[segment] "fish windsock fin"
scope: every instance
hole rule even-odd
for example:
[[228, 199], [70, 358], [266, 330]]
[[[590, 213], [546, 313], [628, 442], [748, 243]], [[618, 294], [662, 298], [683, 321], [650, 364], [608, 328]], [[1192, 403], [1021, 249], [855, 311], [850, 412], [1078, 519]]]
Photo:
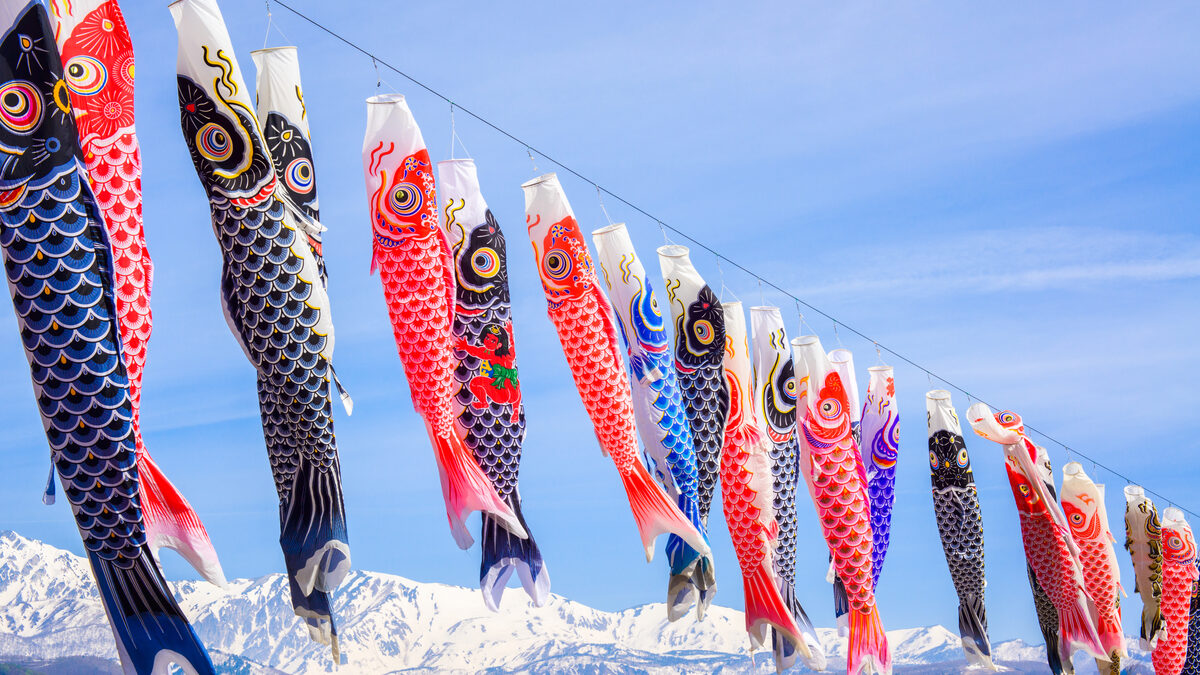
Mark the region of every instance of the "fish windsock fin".
[[991, 657], [991, 650], [990, 641], [987, 630], [985, 608], [982, 598], [973, 594], [967, 596], [960, 601], [958, 618], [961, 642], [968, 664], [983, 667], [994, 671], [998, 670]]
[[331, 363], [330, 368], [331, 377], [347, 415], [353, 415], [354, 402], [351, 396], [341, 382]]
[[153, 553], [162, 548], [170, 548], [180, 554], [203, 578], [219, 587], [226, 587], [226, 580], [216, 552], [204, 527], [198, 516], [184, 497], [162, 472], [148, 453], [142, 452], [137, 455], [141, 503], [148, 544]]
[[514, 494], [512, 509], [528, 536], [522, 538], [514, 534], [491, 513], [482, 514], [480, 585], [485, 604], [491, 611], [497, 611], [508, 580], [515, 571], [535, 607], [543, 607], [548, 599], [550, 588], [550, 577], [541, 553], [526, 524], [520, 506], [519, 498]]
[[666, 551], [670, 565], [670, 576], [668, 586], [667, 603], [668, 621], [674, 621], [683, 617], [693, 605], [696, 605], [698, 618], [703, 619], [704, 613], [711, 604], [716, 588], [714, 565], [711, 554], [702, 555], [686, 543], [677, 534], [671, 534], [666, 545]]
[[[788, 608], [801, 632], [800, 636], [808, 648], [809, 656], [805, 657], [801, 654], [802, 660], [809, 669], [818, 672], [827, 669], [827, 660], [824, 647], [812, 623], [795, 594], [794, 586], [784, 584], [782, 595], [785, 604]], [[780, 640], [781, 645], [785, 645], [793, 650], [797, 649], [794, 644], [790, 644], [785, 640]], [[776, 632], [776, 638], [782, 637]], [[796, 658], [792, 656], [793, 663]]]
[[630, 471], [620, 474], [636, 522], [648, 562], [652, 561], [654, 553], [654, 541], [659, 534], [675, 533], [703, 555], [711, 554], [711, 550], [705, 538], [658, 485], [641, 462], [633, 462]]
[[776, 578], [771, 570], [771, 563], [769, 556], [748, 571], [743, 568], [746, 628], [751, 637], [752, 645], [761, 646], [766, 643], [767, 628], [773, 628], [778, 636], [794, 645], [797, 656], [807, 659], [812, 656], [808, 646], [802, 637], [802, 632], [790, 610], [786, 605], [777, 585]]
[[43, 504], [48, 506], [54, 504], [56, 499], [55, 494], [55, 483], [56, 471], [52, 462], [51, 464], [48, 479], [41, 500]]
[[471, 512], [478, 511], [491, 514], [518, 538], [529, 536], [520, 521], [507, 504], [500, 498], [491, 482], [479, 467], [477, 461], [456, 433], [452, 431], [441, 437], [427, 424], [427, 429], [434, 447], [448, 519], [454, 539], [460, 548], [467, 549], [473, 544], [473, 540], [464, 523]]
[[847, 652], [847, 675], [858, 675], [862, 673], [874, 673], [878, 675], [890, 675], [892, 671], [891, 654], [877, 608], [872, 607], [869, 612], [853, 610], [849, 612], [849, 638]]
[[839, 633], [842, 637], [848, 636], [849, 628], [849, 615], [850, 611], [849, 600], [846, 588], [843, 582], [834, 570], [832, 579], [833, 588], [835, 617], [837, 622]]
[[1069, 606], [1058, 608], [1059, 622], [1059, 650], [1061, 659], [1065, 663], [1071, 661], [1071, 656], [1076, 649], [1081, 649], [1095, 658], [1107, 658], [1092, 618], [1091, 602], [1081, 590]]
[[148, 547], [142, 546], [139, 557], [126, 567], [118, 566], [116, 561], [106, 560], [91, 552], [88, 556], [105, 610], [108, 614], [120, 657], [126, 672], [141, 675], [168, 672], [168, 664], [175, 663], [186, 675], [215, 675], [215, 669], [206, 650], [172, 595]]

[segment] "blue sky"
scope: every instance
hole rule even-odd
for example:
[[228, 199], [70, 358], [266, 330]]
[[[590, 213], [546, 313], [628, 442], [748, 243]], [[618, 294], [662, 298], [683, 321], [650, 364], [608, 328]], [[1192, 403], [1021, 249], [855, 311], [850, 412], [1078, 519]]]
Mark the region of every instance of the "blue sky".
[[[896, 350], [1189, 507], [1199, 509], [1194, 372], [1200, 368], [1195, 338], [1200, 319], [1200, 47], [1194, 36], [1200, 9], [1179, 2], [1143, 7], [1092, 4], [899, 7], [610, 3], [589, 7], [456, 3], [381, 3], [348, 13], [314, 0], [294, 0], [297, 6], [522, 138]], [[147, 446], [203, 517], [230, 577], [282, 572], [276, 505], [258, 419], [252, 371], [221, 318], [218, 296], [219, 255], [203, 194], [180, 135], [175, 90], [175, 30], [165, 5], [125, 2], [138, 57], [138, 125], [143, 148], [146, 233], [155, 264], [155, 328], [145, 380], [143, 424]], [[376, 90], [371, 62], [276, 7], [273, 44], [298, 43], [314, 142], [337, 341], [335, 364], [357, 403], [353, 418], [336, 413], [354, 566], [468, 587], [477, 584], [478, 551], [459, 552], [448, 533], [430, 445], [410, 403], [377, 279], [369, 277], [370, 239], [360, 160], [366, 97]], [[457, 131], [477, 161], [484, 195], [508, 235], [518, 354], [529, 422], [521, 484], [526, 516], [548, 561], [556, 593], [609, 610], [664, 599], [666, 562], [645, 563], [616, 471], [601, 456], [550, 323], [525, 235], [520, 183], [534, 174], [524, 149], [460, 113]], [[923, 373], [893, 360], [902, 422], [897, 507], [878, 597], [885, 625], [896, 628], [956, 621], [956, 600], [937, 537], [928, 482]], [[0, 310], [0, 420], [10, 439], [0, 480], [0, 526], [81, 552], [67, 506], [39, 504], [48, 455], [12, 314]], [[1016, 518], [996, 444], [968, 436], [985, 520], [992, 637], [1038, 639]], [[817, 625], [833, 625], [824, 548], [813, 512], [801, 492], [799, 594]], [[436, 159], [449, 154], [449, 106], [385, 70], [383, 90], [405, 93]], [[223, 8], [247, 78], [267, 22], [264, 3], [226, 1]], [[711, 526], [718, 565], [718, 604], [741, 607], [741, 581], [720, 516]], [[608, 199], [612, 218], [626, 221], [648, 268], [662, 236], [656, 225]], [[857, 353], [862, 387], [874, 348], [815, 315], [805, 321], [830, 349], [840, 341]], [[798, 331], [792, 305], [725, 265], [725, 284], [745, 301], [782, 303], [793, 335]], [[559, 172], [585, 228], [605, 223], [594, 189]], [[1122, 481], [1101, 472], [1116, 533], [1122, 533]], [[715, 286], [721, 282], [713, 259], [697, 252], [693, 257]], [[169, 577], [193, 577], [179, 557], [165, 553]], [[1126, 631], [1135, 635], [1139, 601], [1126, 600]], [[1066, 453], [1050, 445], [1058, 477]], [[1123, 577], [1132, 592], [1132, 574], [1121, 552]]]

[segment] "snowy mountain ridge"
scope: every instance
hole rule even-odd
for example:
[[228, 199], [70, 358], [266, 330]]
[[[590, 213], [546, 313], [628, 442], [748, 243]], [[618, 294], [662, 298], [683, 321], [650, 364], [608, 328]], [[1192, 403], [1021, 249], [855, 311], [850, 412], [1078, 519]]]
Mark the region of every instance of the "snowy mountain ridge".
[[[354, 571], [337, 594], [335, 606], [345, 673], [441, 672], [622, 673], [704, 673], [775, 672], [768, 653], [750, 657], [742, 612], [713, 606], [702, 623], [691, 617], [669, 624], [662, 604], [650, 604], [618, 612], [601, 611], [554, 595], [544, 608], [533, 608], [522, 593], [506, 593], [499, 614], [486, 611], [476, 589], [413, 581], [390, 574]], [[96, 662], [116, 666], [115, 646], [85, 559], [12, 532], [0, 532], [0, 663], [32, 664], [49, 672], [96, 672]], [[256, 580], [234, 579], [225, 590], [196, 580], [172, 583], [178, 599], [223, 672], [272, 675], [334, 672], [329, 649], [312, 642], [292, 612], [283, 575], [273, 574]], [[958, 635], [941, 626], [888, 631], [897, 673], [947, 673], [965, 670]], [[1014, 672], [1045, 672], [1043, 648], [1015, 640], [994, 646], [997, 660]], [[833, 673], [844, 669], [845, 642], [831, 629], [821, 629]], [[1129, 674], [1149, 673], [1147, 655], [1140, 652]], [[62, 666], [82, 659], [91, 659], [83, 670]]]

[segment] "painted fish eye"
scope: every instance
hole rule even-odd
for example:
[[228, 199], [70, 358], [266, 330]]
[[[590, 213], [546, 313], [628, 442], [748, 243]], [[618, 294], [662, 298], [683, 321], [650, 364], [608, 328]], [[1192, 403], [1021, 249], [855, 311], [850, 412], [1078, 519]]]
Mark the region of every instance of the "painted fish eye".
[[570, 257], [567, 253], [560, 249], [555, 249], [548, 252], [545, 257], [543, 266], [548, 276], [556, 281], [560, 281], [568, 277], [571, 273], [573, 265]]
[[496, 276], [500, 268], [500, 260], [498, 255], [494, 249], [490, 248], [482, 248], [473, 253], [471, 260], [471, 265], [473, 270], [482, 277], [489, 278]]
[[791, 377], [786, 380], [783, 387], [784, 393], [789, 400], [794, 401], [796, 397], [796, 385], [795, 378]]
[[313, 166], [309, 159], [301, 157], [296, 159], [289, 163], [284, 172], [284, 181], [288, 188], [294, 192], [301, 194], [308, 194], [313, 190], [314, 184]]
[[73, 58], [66, 64], [66, 82], [71, 91], [77, 94], [88, 96], [93, 95], [101, 91], [108, 82], [108, 75], [106, 66], [99, 60], [90, 56], [81, 55]]
[[1017, 421], [1017, 416], [1010, 411], [1003, 411], [997, 415], [997, 418], [1000, 423], [1005, 426], [1011, 425]]
[[218, 162], [224, 162], [232, 157], [233, 149], [230, 137], [225, 130], [215, 123], [210, 122], [204, 125], [196, 134], [197, 148], [203, 157], [211, 161]]
[[1023, 483], [1019, 485], [1019, 489], [1022, 494], [1026, 496], [1030, 494], [1031, 490], [1029, 485]]
[[937, 469], [939, 462], [938, 458], [935, 452], [931, 451], [929, 454], [930, 463], [932, 469]]
[[969, 463], [969, 456], [967, 451], [964, 447], [957, 455], [957, 463], [960, 468], [966, 468]]
[[715, 331], [712, 324], [709, 320], [702, 319], [697, 321], [693, 324], [693, 333], [699, 343], [706, 345], [712, 344], [715, 336]]
[[43, 111], [41, 95], [32, 83], [18, 80], [10, 82], [0, 87], [0, 117], [6, 126], [15, 132], [23, 134], [28, 132], [37, 127], [41, 120]]
[[289, 129], [285, 129], [287, 130], [282, 131], [280, 135], [281, 140], [285, 142], [290, 142], [293, 138], [293, 131]]
[[842, 412], [842, 407], [840, 402], [834, 398], [827, 398], [820, 401], [819, 410], [821, 416], [827, 420], [833, 420], [839, 417]]
[[1072, 513], [1071, 516], [1071, 521], [1076, 524], [1082, 524], [1084, 520], [1083, 515], [1079, 513]]
[[417, 213], [423, 205], [423, 198], [420, 190], [415, 184], [404, 182], [395, 186], [389, 196], [389, 207], [393, 214], [402, 218], [407, 218]]
[[25, 52], [30, 52], [33, 48], [33, 40], [28, 35], [22, 34], [18, 34], [18, 41], [20, 49]]

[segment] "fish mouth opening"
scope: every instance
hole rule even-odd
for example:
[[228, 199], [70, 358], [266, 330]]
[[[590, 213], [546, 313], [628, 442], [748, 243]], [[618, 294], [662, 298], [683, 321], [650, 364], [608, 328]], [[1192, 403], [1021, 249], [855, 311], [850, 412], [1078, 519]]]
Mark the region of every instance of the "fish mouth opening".
[[656, 251], [661, 257], [676, 258], [680, 258], [687, 257], [690, 252], [689, 248], [685, 246], [676, 244], [670, 244], [658, 247]]
[[814, 335], [805, 335], [792, 339], [791, 344], [795, 347], [805, 347], [810, 346], [819, 342], [818, 336]]
[[878, 365], [874, 366], [867, 367], [868, 372], [889, 372], [894, 371], [893, 366], [887, 365]]
[[942, 389], [935, 389], [927, 392], [927, 399], [938, 401], [947, 400], [951, 400], [951, 394], [948, 390]]
[[1145, 498], [1145, 490], [1142, 486], [1136, 485], [1129, 485], [1124, 488], [1124, 494], [1130, 498]]
[[555, 172], [550, 172], [537, 177], [521, 184], [521, 188], [526, 188], [535, 186], [556, 179], [557, 177]]
[[593, 230], [591, 234], [595, 236], [603, 235], [621, 230], [626, 228], [626, 224], [622, 222], [614, 223]]
[[296, 46], [278, 46], [276, 47], [269, 47], [253, 50], [249, 53], [256, 54], [267, 53], [279, 51], [290, 51], [294, 52], [298, 50]]
[[388, 94], [380, 94], [372, 96], [366, 99], [367, 104], [371, 105], [404, 103], [406, 100], [404, 94], [390, 93]]

